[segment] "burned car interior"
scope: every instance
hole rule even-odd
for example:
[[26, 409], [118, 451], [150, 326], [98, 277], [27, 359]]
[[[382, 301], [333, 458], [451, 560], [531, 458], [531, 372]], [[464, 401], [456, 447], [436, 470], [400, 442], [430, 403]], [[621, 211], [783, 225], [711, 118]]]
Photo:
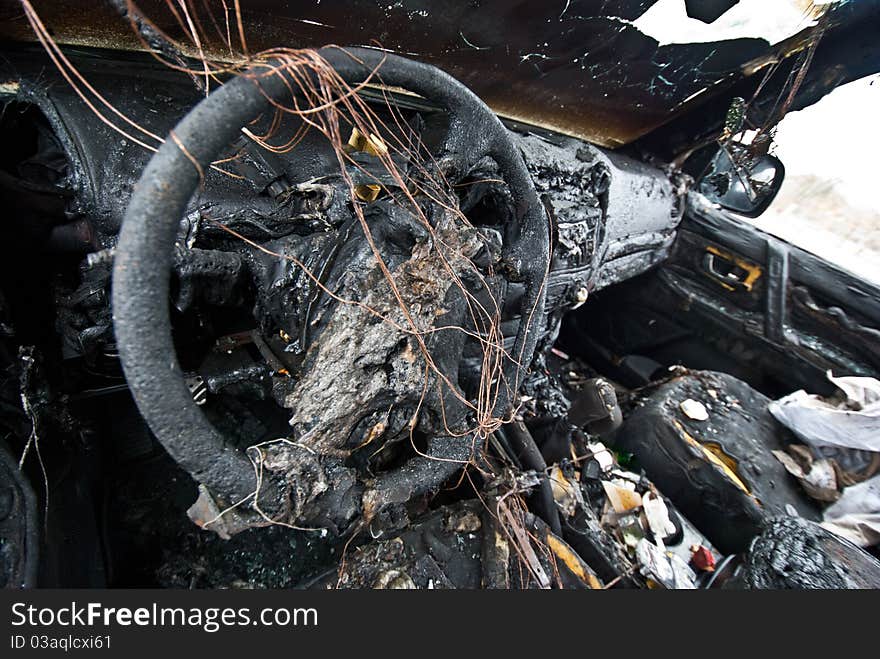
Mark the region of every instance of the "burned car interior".
[[[0, 582], [7, 587], [333, 588], [880, 588], [879, 536], [859, 542], [828, 529], [826, 508], [880, 472], [880, 450], [850, 444], [844, 457], [814, 451], [773, 409], [797, 389], [835, 401], [880, 375], [880, 286], [747, 223], [773, 203], [786, 169], [772, 151], [773, 130], [786, 114], [808, 107], [839, 86], [880, 71], [880, 1], [795, 2], [805, 22], [777, 41], [763, 35], [666, 42], [648, 33], [648, 18], [665, 0], [521, 2], [286, 3], [107, 0], [80, 7], [30, 0], [0, 1], [0, 184], [6, 223], [0, 263], [0, 455]], [[689, 17], [709, 28], [738, 2], [685, 2]], [[807, 476], [829, 466], [834, 486]]]

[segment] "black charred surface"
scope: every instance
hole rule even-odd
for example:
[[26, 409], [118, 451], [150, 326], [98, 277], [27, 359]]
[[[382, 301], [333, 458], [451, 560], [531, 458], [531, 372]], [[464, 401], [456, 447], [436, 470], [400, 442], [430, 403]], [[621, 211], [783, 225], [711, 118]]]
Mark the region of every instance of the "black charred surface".
[[[784, 442], [768, 422], [765, 397], [730, 376], [706, 373], [658, 384], [660, 370], [681, 357], [716, 364], [768, 390], [792, 379], [764, 377], [759, 349], [699, 351], [673, 318], [654, 319], [656, 307], [674, 315], [717, 303], [719, 292], [688, 282], [703, 238], [752, 250], [747, 234], [693, 208], [682, 226], [684, 180], [642, 160], [515, 122], [499, 123], [467, 90], [425, 66], [409, 63], [421, 101], [400, 96], [400, 138], [424, 140], [453, 186], [443, 202], [462, 211], [473, 227], [435, 201], [416, 193], [416, 203], [449, 251], [441, 263], [428, 229], [392, 200], [397, 183], [365, 153], [347, 173], [358, 184], [378, 179], [384, 188], [373, 202], [353, 201], [332, 149], [313, 131], [290, 154], [268, 154], [233, 131], [194, 151], [206, 163], [211, 151], [240, 156], [226, 165], [240, 180], [209, 171], [199, 187], [191, 163], [173, 154], [193, 197], [177, 189], [175, 210], [152, 218], [164, 224], [164, 251], [128, 259], [117, 247], [119, 230], [149, 153], [99, 122], [35, 51], [13, 50], [5, 63], [3, 136], [15, 137], [0, 162], [0, 187], [16, 224], [2, 275], [2, 420], [17, 453], [33, 430], [43, 438], [52, 486], [42, 581], [48, 584], [201, 587], [288, 587], [338, 564], [341, 538], [359, 528], [344, 570], [326, 572], [318, 585], [352, 587], [583, 587], [596, 578], [622, 586], [645, 586], [607, 512], [603, 482], [614, 477], [589, 456], [598, 435], [637, 457], [628, 476], [642, 494], [660, 487], [676, 529], [666, 546], [689, 560], [687, 538], [737, 552], [787, 503], [808, 517], [816, 513], [767, 450]], [[766, 44], [733, 42], [711, 54], [690, 46], [659, 48], [625, 22], [641, 14], [651, 2], [622, 2], [589, 17], [590, 3], [569, 2], [555, 21], [510, 30], [544, 9], [499, 7], [494, 2], [477, 8], [454, 5], [442, 19], [416, 2], [383, 8], [383, 37], [392, 42], [403, 11], [410, 29], [431, 17], [436, 30], [423, 56], [457, 71], [480, 56], [462, 75], [500, 110], [540, 106], [545, 124], [602, 122], [602, 142], [630, 139], [672, 109], [685, 93], [739, 68], [741, 58], [767, 52]], [[359, 208], [438, 369], [473, 400], [481, 379], [480, 345], [451, 326], [476, 332], [450, 271], [488, 308], [497, 297], [505, 348], [523, 351], [523, 369], [508, 377], [520, 395], [496, 402], [496, 413], [515, 407], [523, 420], [492, 434], [488, 448], [472, 437], [451, 437], [476, 421], [430, 374], [424, 399], [425, 358], [411, 333], [381, 324], [374, 311], [408, 325], [353, 211]], [[815, 341], [785, 352], [852, 366], [876, 361], [876, 302], [837, 306], [862, 284], [849, 278], [827, 296], [808, 285], [831, 270], [804, 266], [793, 249], [791, 273], [798, 281], [784, 300]], [[204, 97], [194, 82], [136, 56], [92, 50], [69, 53], [79, 68], [123, 113], [163, 136]], [[291, 522], [327, 529], [321, 532], [244, 528], [268, 523], [242, 507], [217, 524], [219, 537], [200, 532], [183, 517], [201, 482], [210, 480], [216, 499], [203, 487], [191, 514], [203, 524], [251, 484], [251, 460], [257, 455], [271, 484], [272, 512]], [[808, 546], [773, 537], [768, 551], [756, 540], [751, 560], [774, 565], [755, 584], [824, 584], [812, 578], [825, 559]], [[591, 404], [615, 421], [600, 429], [570, 403], [605, 368], [624, 385], [653, 385], [637, 394], [624, 428], [612, 439], [621, 412], [613, 394]], [[130, 351], [144, 345], [164, 374], [176, 353], [176, 380], [122, 374], [116, 338]], [[652, 446], [686, 436], [731, 458], [749, 493], [732, 486], [699, 448], [671, 454]], [[110, 305], [111, 267], [146, 266], [145, 285], [115, 292], [129, 331], [114, 331]], [[510, 520], [498, 524], [499, 488], [525, 506], [513, 524], [538, 542], [512, 537]], [[735, 294], [739, 320], [748, 329], [769, 283], [761, 278], [751, 295]], [[685, 395], [707, 401], [712, 419], [703, 427], [677, 413]], [[159, 391], [159, 405], [143, 407], [158, 439], [139, 416], [128, 388]], [[491, 41], [549, 34], [562, 26], [566, 33], [530, 50]], [[162, 448], [190, 450], [209, 421], [211, 439], [185, 456], [186, 475]], [[355, 1], [351, 18], [372, 26], [380, 6]], [[486, 51], [457, 27], [466, 16], [489, 42]], [[404, 64], [392, 58], [386, 82], [407, 88]], [[777, 567], [785, 551], [803, 563], [807, 578]], [[576, 359], [550, 351], [560, 332]], [[479, 465], [458, 483], [450, 478], [472, 459]], [[565, 493], [551, 488], [551, 471], [567, 479]], [[463, 42], [462, 51], [434, 49], [446, 39]], [[31, 458], [25, 468], [32, 484], [42, 478]], [[408, 157], [394, 161], [405, 177], [414, 171]], [[294, 21], [305, 32], [323, 33], [325, 26]], [[153, 166], [140, 185], [163, 183]], [[291, 261], [300, 260], [319, 278], [319, 286]], [[286, 119], [280, 134], [291, 136], [299, 124]], [[138, 238], [153, 248], [149, 221]], [[586, 302], [584, 308], [563, 327], [566, 312]], [[334, 295], [368, 305], [373, 311], [335, 300]], [[154, 341], [158, 321], [170, 336]], [[490, 9], [499, 25], [481, 24]], [[400, 31], [398, 49], [413, 35]], [[638, 101], [624, 113], [622, 98]], [[171, 194], [159, 184], [155, 199]], [[222, 94], [238, 95], [234, 82]]]
[[753, 542], [740, 573], [726, 586], [756, 589], [875, 589], [880, 587], [880, 561], [861, 549], [810, 521], [787, 517], [769, 519], [763, 531]]
[[[243, 19], [251, 52], [281, 44], [288, 47], [318, 47], [327, 43], [375, 46], [437, 65], [469, 86], [499, 114], [556, 130], [609, 147], [626, 144], [668, 121], [692, 96], [711, 88], [711, 95], [719, 90], [717, 83], [742, 79], [742, 67], [756, 58], [772, 56], [774, 49], [764, 38], [745, 38], [708, 43], [662, 44], [633, 27], [632, 21], [655, 3], [651, 0], [576, 0], [556, 4], [494, 0], [475, 3], [464, 0], [443, 3], [442, 9], [427, 0], [409, 0], [394, 3], [357, 0], [340, 4], [302, 0], [281, 6], [268, 0], [256, 0], [243, 6]], [[112, 3], [95, 3], [88, 12], [54, 2], [37, 10], [61, 43], [138, 50], [143, 47], [129, 22], [118, 13]], [[138, 4], [158, 28], [173, 36], [181, 33], [172, 15], [160, 0], [144, 0]], [[34, 40], [25, 20], [2, 22], [6, 39]], [[202, 47], [217, 57], [228, 56], [228, 48], [211, 32]], [[5, 14], [20, 16], [16, 0], [4, 0], [2, 7]], [[701, 122], [692, 131], [702, 130], [706, 125]], [[723, 107], [716, 118], [725, 116]]]
[[[170, 233], [174, 343], [189, 393], [208, 392], [204, 412], [230, 446], [240, 448], [289, 434], [292, 409], [295, 435], [308, 436], [325, 455], [324, 462], [308, 459], [308, 451], [266, 449], [268, 473], [279, 469], [291, 513], [339, 532], [359, 513], [362, 482], [370, 488], [364, 503], [378, 526], [398, 527], [422, 512], [435, 489], [480, 447], [475, 443], [438, 437], [439, 431], [464, 423], [430, 388], [412, 447], [408, 426], [423, 386], [423, 364], [414, 340], [376, 324], [365, 312], [338, 304], [286, 257], [297, 258], [318, 275], [323, 286], [344, 297], [362, 300], [392, 316], [396, 308], [352, 211], [349, 192], [327, 144], [310, 133], [293, 154], [268, 155], [239, 140], [228, 148], [241, 156], [228, 166], [244, 179], [230, 179], [210, 170]], [[504, 184], [463, 185], [457, 202], [476, 228], [464, 231], [424, 199], [422, 208], [442, 237], [479, 267], [505, 303], [501, 324], [510, 350], [531, 303], [526, 271], [538, 269], [550, 250], [533, 242], [549, 219], [554, 240], [547, 309], [536, 308], [532, 333], [544, 350], [552, 341], [562, 313], [594, 286], [606, 254], [618, 255], [611, 242], [638, 229], [625, 218], [629, 209], [642, 208], [650, 226], [670, 235], [680, 218], [666, 206], [675, 198], [665, 175], [569, 138], [518, 130], [504, 133], [516, 147], [508, 154], [457, 167], [465, 182], [508, 175], [521, 156], [543, 199], [532, 210], [531, 246], [512, 253], [509, 279], [489, 271], [509, 256], [522, 216], [525, 174]], [[65, 279], [50, 275], [45, 295], [54, 296], [60, 345], [49, 331], [44, 343], [72, 366], [62, 387], [76, 399], [80, 414], [101, 416], [102, 400], [128, 398], [118, 359], [109, 306], [110, 270], [116, 258], [117, 234], [139, 171], [149, 159], [144, 149], [98, 122], [72, 91], [28, 56], [21, 56], [12, 69], [20, 80], [17, 101], [41, 120], [55, 152], [64, 156], [62, 217], [88, 221], [94, 232], [87, 259], [77, 254]], [[460, 299], [430, 257], [427, 233], [408, 214], [382, 197], [364, 208], [366, 220], [417, 321], [427, 327], [464, 324]], [[199, 99], [187, 81], [145, 63], [113, 63], [85, 54], [72, 54], [79, 68], [121, 109], [146, 128], [163, 135]], [[478, 365], [457, 359], [475, 348], [447, 342], [439, 332], [427, 341], [437, 365], [472, 395]], [[111, 461], [152, 455], [158, 448], [150, 434], [120, 419], [130, 440], [111, 450]], [[436, 110], [404, 109], [405, 129], [436, 147], [431, 127], [444, 118]], [[448, 145], [451, 156], [468, 159], [486, 136], [469, 129]], [[416, 448], [456, 461], [407, 460]], [[257, 251], [221, 229], [221, 223], [266, 249]], [[452, 261], [466, 285], [480, 288], [467, 269]], [[640, 249], [661, 255], [665, 244], [648, 239]], [[619, 269], [622, 276], [645, 267], [645, 261]], [[346, 336], [357, 336], [361, 347], [354, 351]], [[620, 196], [608, 190], [615, 182], [623, 187]], [[410, 164], [404, 159], [397, 164], [406, 175]], [[132, 583], [144, 583], [148, 575], [138, 574]]]
[[37, 500], [28, 480], [18, 467], [16, 461], [6, 446], [0, 444], [0, 492], [0, 588], [31, 588], [36, 586], [39, 561], [39, 536], [37, 508]]
[[[147, 165], [128, 204], [114, 259], [113, 284], [114, 328], [126, 377], [140, 410], [163, 446], [205, 488], [191, 514], [199, 524], [219, 519], [214, 497], [225, 506], [255, 496], [250, 522], [246, 506], [234, 508], [222, 523], [221, 536], [268, 522], [257, 503], [290, 523], [327, 525], [337, 534], [358, 516], [360, 496], [367, 521], [390, 506], [433, 493], [469, 456], [447, 445], [464, 434], [464, 406], [455, 403], [460, 332], [433, 333], [426, 342], [436, 371], [453, 391], [435, 392], [427, 354], [423, 362], [403, 330], [391, 331], [379, 320], [389, 318], [392, 326], [430, 333], [441, 316], [454, 328], [463, 320], [464, 300], [450, 297], [451, 285], [468, 267], [480, 244], [479, 236], [439, 203], [423, 212], [434, 234], [430, 242], [416, 221], [389, 209], [370, 218], [377, 229], [372, 238], [351, 233], [345, 237], [354, 248], [338, 283], [329, 278], [333, 312], [309, 320], [319, 333], [309, 345], [291, 391], [280, 402], [292, 410], [293, 438], [253, 449], [258, 458], [238, 452], [203, 416], [186, 385], [175, 353], [166, 299], [173, 251], [180, 248], [178, 218], [186, 209], [203, 171], [239, 133], [241, 126], [264, 115], [271, 98], [282, 98], [288, 89], [282, 76], [270, 76], [258, 87], [246, 75], [228, 82], [193, 108], [174, 128], [174, 141], [166, 141]], [[504, 224], [501, 269], [506, 278], [524, 284], [512, 351], [526, 364], [531, 361], [545, 304], [544, 278], [549, 262], [548, 229], [543, 211], [521, 157], [505, 128], [480, 100], [458, 82], [430, 66], [361, 49], [345, 51], [326, 47], [320, 54], [349, 85], [360, 83], [380, 67], [383, 81], [418, 93], [448, 110], [448, 127], [436, 154], [439, 169], [453, 185], [483, 157], [493, 158], [510, 191], [512, 221]], [[421, 390], [429, 393], [414, 429], [428, 435], [427, 455], [417, 455], [366, 485], [343, 462], [352, 446], [371, 442], [374, 429], [363, 440], [351, 436], [362, 414], [376, 414], [379, 404], [417, 408]], [[179, 271], [184, 293], [194, 275], [235, 280], [241, 266], [234, 257], [190, 250], [189, 267]], [[509, 413], [525, 367], [508, 360], [500, 366], [506, 383], [488, 410], [497, 417]], [[266, 157], [248, 162], [257, 169], [257, 189], [263, 192], [283, 183]], [[286, 245], [294, 262], [310, 246], [307, 240]], [[386, 264], [373, 263], [387, 247], [391, 246]], [[279, 335], [287, 341], [291, 335], [280, 321]], [[360, 303], [335, 303], [337, 296]], [[285, 255], [263, 248], [281, 261]], [[260, 460], [257, 473], [248, 460]], [[216, 285], [200, 287], [216, 293]]]
[[[786, 514], [789, 505], [807, 519], [818, 519], [818, 508], [788, 475], [771, 450], [783, 450], [793, 439], [789, 432], [778, 425], [767, 410], [769, 399], [729, 375], [709, 372], [697, 372], [677, 377], [642, 395], [614, 439], [614, 447], [634, 454], [638, 465], [694, 524], [722, 551], [732, 553], [744, 551], [769, 517]], [[692, 420], [679, 407], [688, 398], [702, 403], [708, 411], [708, 421]]]

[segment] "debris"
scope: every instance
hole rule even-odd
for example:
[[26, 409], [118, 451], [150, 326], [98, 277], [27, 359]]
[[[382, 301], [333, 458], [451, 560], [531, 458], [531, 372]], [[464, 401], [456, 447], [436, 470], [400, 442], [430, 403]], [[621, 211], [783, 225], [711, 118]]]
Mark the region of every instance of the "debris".
[[828, 459], [813, 460], [809, 453], [797, 452], [797, 447], [793, 446], [788, 448], [792, 454], [786, 453], [780, 450], [773, 450], [772, 454], [780, 461], [789, 473], [796, 477], [810, 496], [819, 501], [830, 502], [836, 501], [840, 495], [833, 461]]
[[473, 533], [478, 532], [481, 528], [482, 524], [479, 516], [472, 511], [466, 509], [464, 510], [457, 510], [452, 512], [447, 520], [446, 526], [449, 531], [460, 533]]
[[549, 577], [534, 549], [527, 533], [516, 521], [507, 505], [499, 503], [498, 510], [503, 522], [511, 532], [516, 541], [517, 547], [524, 557], [524, 561], [529, 571], [534, 577], [540, 589], [549, 589], [551, 582]]
[[645, 535], [643, 527], [637, 515], [626, 515], [617, 519], [616, 523], [626, 546], [631, 549], [635, 549], [639, 543], [645, 540]]
[[635, 484], [621, 479], [615, 479], [612, 481], [602, 481], [602, 485], [614, 512], [620, 514], [628, 512], [642, 506], [642, 497], [635, 489]]
[[[393, 569], [389, 569], [379, 574], [372, 586], [375, 589], [416, 589], [416, 586], [411, 577], [404, 571]], [[433, 587], [433, 581], [431, 581], [429, 586]]]
[[698, 421], [707, 421], [709, 418], [708, 412], [705, 406], [700, 402], [693, 399], [687, 399], [682, 401], [679, 406], [682, 412], [690, 419]]
[[581, 499], [577, 483], [567, 479], [558, 465], [554, 465], [551, 469], [549, 478], [554, 499], [561, 510], [568, 518], [575, 514], [578, 504]]
[[700, 545], [694, 545], [690, 547], [691, 555], [691, 559], [690, 563], [693, 569], [702, 572], [715, 572], [716, 560], [711, 550], [704, 546]]
[[[880, 480], [874, 475], [880, 467], [880, 382], [876, 378], [852, 376], [834, 377], [829, 370], [827, 377], [840, 391], [835, 396], [823, 397], [800, 390], [769, 404], [768, 408], [772, 415], [808, 445], [809, 451], [800, 451], [801, 461], [776, 455], [813, 497], [822, 501], [836, 501], [823, 514], [823, 526], [860, 546], [870, 546], [880, 542]], [[842, 494], [838, 490], [847, 485]]]
[[636, 556], [639, 563], [641, 573], [661, 586], [668, 589], [696, 589], [696, 576], [694, 572], [682, 559], [643, 538], [636, 547]]
[[867, 377], [845, 377], [835, 378], [829, 370], [827, 377], [845, 396], [844, 400], [828, 399], [799, 390], [779, 400], [771, 402], [768, 407], [771, 414], [781, 423], [790, 429], [803, 441], [811, 446], [830, 446], [880, 452], [880, 381]]
[[608, 472], [614, 465], [614, 457], [611, 452], [600, 442], [596, 442], [594, 443], [588, 443], [587, 447], [591, 454], [591, 458], [598, 464], [599, 468], [602, 472]]
[[663, 539], [674, 534], [676, 530], [675, 524], [671, 521], [668, 508], [663, 500], [653, 492], [647, 492], [642, 498], [642, 502], [643, 510], [649, 530], [654, 534], [655, 541], [658, 545], [663, 546]]
[[838, 501], [826, 509], [821, 526], [843, 537], [857, 545], [864, 547], [880, 544], [880, 475], [860, 483], [846, 488]]

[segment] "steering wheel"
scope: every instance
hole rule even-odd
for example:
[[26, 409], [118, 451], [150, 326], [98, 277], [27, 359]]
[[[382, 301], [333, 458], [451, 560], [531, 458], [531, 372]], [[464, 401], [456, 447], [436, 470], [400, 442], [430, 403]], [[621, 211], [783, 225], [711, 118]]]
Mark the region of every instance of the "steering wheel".
[[[234, 504], [253, 494], [257, 485], [253, 464], [243, 451], [229, 445], [194, 402], [178, 362], [172, 340], [169, 306], [169, 285], [174, 245], [180, 220], [198, 184], [201, 172], [239, 135], [241, 128], [271, 108], [270, 99], [283, 100], [291, 91], [280, 75], [265, 75], [265, 68], [232, 79], [199, 103], [174, 127], [172, 135], [151, 159], [134, 189], [119, 236], [113, 271], [112, 302], [115, 333], [124, 374], [140, 412], [161, 444], [190, 475], [225, 503]], [[443, 107], [449, 113], [449, 126], [436, 157], [446, 170], [464, 175], [485, 155], [494, 159], [513, 196], [516, 222], [502, 249], [506, 278], [523, 282], [525, 289], [513, 352], [503, 371], [509, 387], [502, 387], [495, 408], [496, 416], [509, 411], [523, 371], [533, 357], [545, 298], [544, 278], [549, 264], [549, 229], [543, 208], [521, 156], [501, 122], [481, 100], [458, 81], [432, 66], [369, 49], [326, 47], [317, 51], [350, 86], [363, 82], [378, 70], [382, 83], [410, 90]], [[389, 483], [407, 481], [410, 493], [417, 491], [419, 475], [458, 468], [452, 463], [416, 456], [387, 477]]]

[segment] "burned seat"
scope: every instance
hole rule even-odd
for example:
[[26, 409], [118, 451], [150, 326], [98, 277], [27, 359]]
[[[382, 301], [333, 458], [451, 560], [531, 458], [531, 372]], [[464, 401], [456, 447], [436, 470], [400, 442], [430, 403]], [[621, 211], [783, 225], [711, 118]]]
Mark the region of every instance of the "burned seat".
[[707, 371], [691, 371], [676, 376], [641, 392], [614, 441], [615, 449], [633, 454], [636, 468], [640, 468], [693, 524], [721, 551], [732, 554], [745, 551], [754, 537], [759, 534], [766, 518], [783, 515], [795, 515], [812, 520], [820, 518], [818, 508], [771, 453], [794, 441], [794, 437], [773, 419], [767, 409], [769, 399], [743, 382], [727, 374]]

